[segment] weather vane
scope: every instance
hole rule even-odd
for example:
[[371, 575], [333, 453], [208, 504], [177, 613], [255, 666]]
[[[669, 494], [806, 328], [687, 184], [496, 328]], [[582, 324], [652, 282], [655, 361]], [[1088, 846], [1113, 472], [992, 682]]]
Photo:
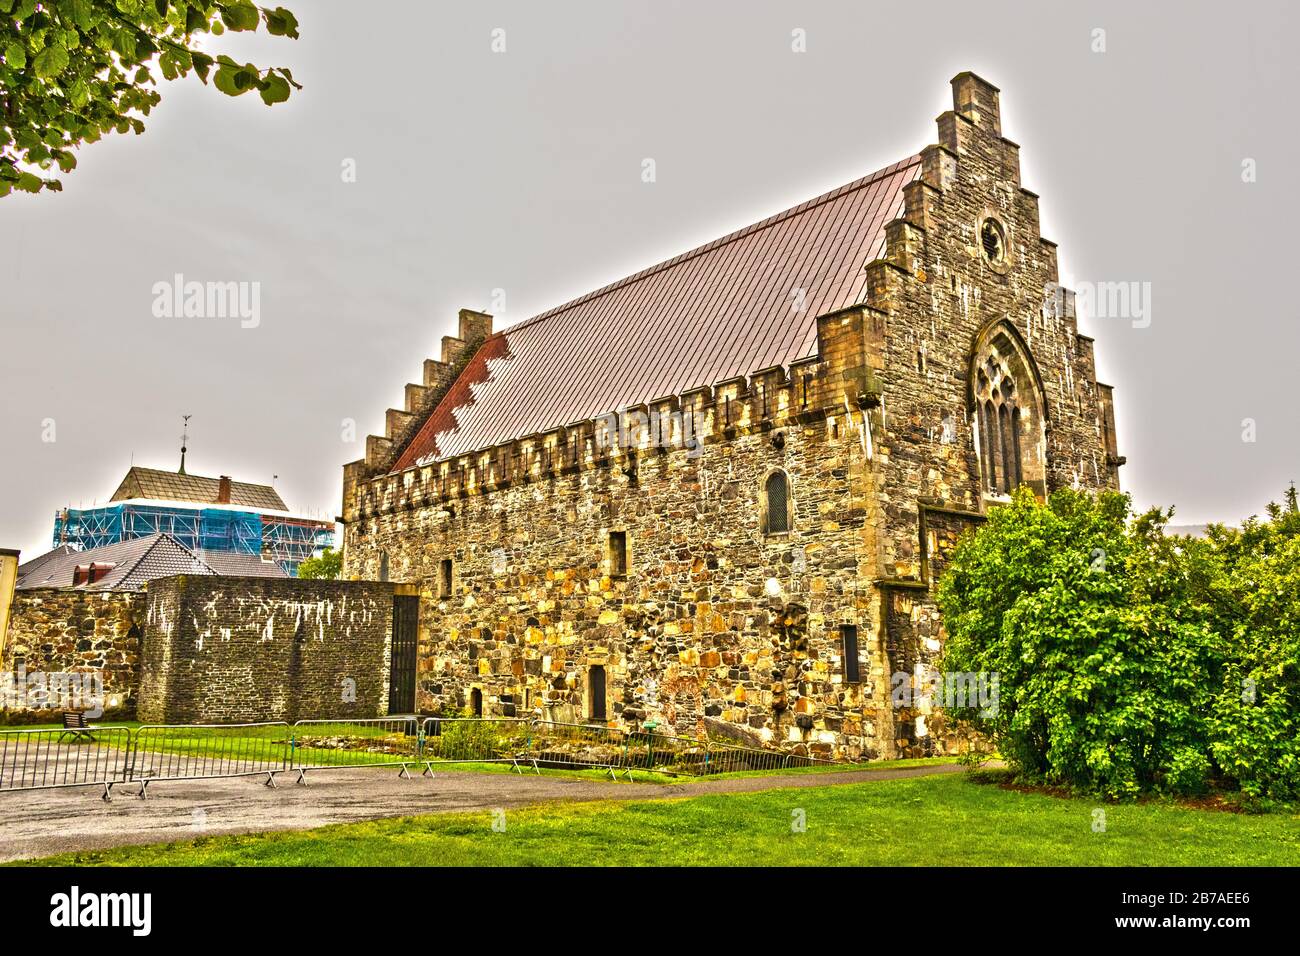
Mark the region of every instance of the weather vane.
[[177, 474], [186, 475], [185, 464], [185, 459], [187, 448], [187, 442], [188, 422], [192, 415], [183, 415], [183, 429], [180, 468]]

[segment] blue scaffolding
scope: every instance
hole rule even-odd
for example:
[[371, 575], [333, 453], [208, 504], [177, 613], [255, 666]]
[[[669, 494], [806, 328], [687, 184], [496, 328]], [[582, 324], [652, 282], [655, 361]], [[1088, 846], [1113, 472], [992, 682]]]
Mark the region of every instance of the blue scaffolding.
[[80, 551], [159, 533], [167, 533], [188, 548], [259, 555], [273, 560], [290, 575], [295, 575], [299, 563], [334, 544], [334, 524], [313, 519], [228, 508], [189, 507], [168, 503], [127, 501], [86, 509], [65, 509], [55, 514], [53, 541], [55, 548], [68, 543]]

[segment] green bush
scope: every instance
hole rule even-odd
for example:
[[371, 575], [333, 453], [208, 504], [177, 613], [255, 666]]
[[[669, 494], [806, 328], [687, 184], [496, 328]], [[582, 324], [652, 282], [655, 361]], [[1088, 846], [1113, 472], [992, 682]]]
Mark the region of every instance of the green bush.
[[997, 673], [1000, 699], [993, 713], [958, 707], [952, 713], [985, 731], [1021, 776], [1119, 798], [1150, 792], [1196, 794], [1214, 785], [1235, 786], [1254, 799], [1292, 800], [1300, 793], [1300, 684], [1300, 517], [1291, 491], [1285, 509], [1271, 505], [1268, 522], [1249, 522], [1240, 530], [1215, 527], [1206, 540], [1166, 536], [1163, 529], [1171, 513], [1154, 510], [1135, 517], [1127, 495], [1059, 490], [1041, 505], [1024, 489], [1009, 504], [992, 510], [984, 527], [961, 542], [939, 584], [938, 598], [948, 633], [942, 665], [944, 671]]

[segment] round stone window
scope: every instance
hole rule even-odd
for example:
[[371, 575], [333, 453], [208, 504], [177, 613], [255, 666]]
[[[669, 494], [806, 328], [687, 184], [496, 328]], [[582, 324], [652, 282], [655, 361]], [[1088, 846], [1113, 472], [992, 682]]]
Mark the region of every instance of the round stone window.
[[1004, 228], [996, 219], [990, 217], [984, 219], [980, 229], [980, 241], [985, 255], [989, 262], [995, 265], [1005, 265], [1007, 255], [1006, 238]]

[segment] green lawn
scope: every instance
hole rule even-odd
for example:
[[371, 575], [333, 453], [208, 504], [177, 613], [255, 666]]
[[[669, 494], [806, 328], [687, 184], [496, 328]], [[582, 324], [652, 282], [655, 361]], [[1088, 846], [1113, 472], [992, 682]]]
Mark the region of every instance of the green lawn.
[[[613, 802], [507, 811], [504, 832], [494, 832], [492, 813], [426, 816], [332, 826], [304, 832], [210, 838], [174, 844], [65, 855], [38, 861], [43, 864], [190, 865], [1117, 865], [1294, 865], [1300, 862], [1300, 815], [1284, 814], [1252, 816], [1187, 808], [1159, 802], [1118, 805], [1013, 791], [955, 774], [861, 784], [630, 803]], [[1095, 810], [1105, 811], [1105, 831], [1097, 833]], [[793, 832], [792, 821], [806, 820], [806, 833]]]

